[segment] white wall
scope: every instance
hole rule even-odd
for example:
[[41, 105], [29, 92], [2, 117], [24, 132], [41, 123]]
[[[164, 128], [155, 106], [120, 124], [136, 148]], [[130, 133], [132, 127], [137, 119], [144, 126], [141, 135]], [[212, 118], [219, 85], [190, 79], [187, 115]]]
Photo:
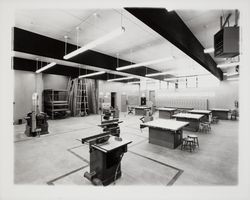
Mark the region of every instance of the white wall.
[[239, 100], [239, 95], [238, 93], [239, 89], [239, 85], [237, 81], [223, 81], [217, 86], [202, 88], [195, 88], [173, 89], [156, 89], [156, 106], [164, 106], [164, 101], [166, 98], [173, 97], [182, 97], [180, 98], [186, 97], [190, 99], [191, 98], [204, 98], [208, 99], [208, 108], [224, 108], [233, 109], [234, 107], [234, 102], [235, 100]]
[[55, 75], [49, 74], [43, 74], [43, 77], [44, 89], [66, 89], [67, 87], [68, 81], [70, 79], [66, 76]]
[[131, 95], [135, 95], [139, 96], [139, 85], [137, 84], [129, 84], [125, 83], [113, 82], [101, 81], [100, 79], [99, 84], [99, 98], [108, 94], [108, 98], [104, 98], [105, 102], [110, 102], [110, 93], [112, 92], [116, 92], [117, 98], [117, 105], [120, 111], [121, 109], [121, 96], [122, 94]]
[[[43, 85], [42, 74], [36, 74], [32, 72], [16, 70], [14, 70], [14, 102], [13, 106], [14, 106], [13, 110], [14, 114], [14, 121], [16, 121], [19, 119], [21, 119], [26, 116], [28, 112], [31, 112], [32, 106], [32, 93], [37, 92], [39, 96], [39, 108], [41, 111], [42, 101], [42, 97]], [[36, 88], [36, 83], [37, 85], [37, 91]]]
[[55, 75], [43, 74], [42, 73], [38, 74], [32, 72], [17, 70], [13, 70], [14, 76], [14, 100], [13, 119], [15, 123], [18, 119], [23, 119], [27, 114], [27, 113], [31, 112], [32, 106], [32, 94], [37, 91], [36, 90], [36, 82], [37, 84], [37, 90], [39, 97], [39, 108], [42, 112], [42, 91], [45, 89], [66, 89], [68, 81], [68, 77], [64, 76]]
[[223, 108], [234, 109], [234, 100], [239, 100], [239, 95], [238, 93], [239, 89], [239, 85], [237, 81], [221, 81], [218, 86], [204, 87], [196, 88], [172, 89], [161, 89], [160, 83], [152, 84], [148, 84], [142, 83], [141, 86], [135, 85], [131, 85], [122, 83], [99, 81], [99, 95], [101, 92], [104, 96], [107, 92], [109, 95], [105, 100], [105, 102], [110, 102], [110, 93], [113, 92], [117, 92], [117, 103], [120, 110], [121, 106], [121, 94], [134, 95], [142, 96], [143, 92], [145, 94], [148, 101], [149, 90], [155, 90], [156, 105], [157, 107], [164, 106], [164, 103], [168, 97], [178, 97], [197, 98], [208, 99], [208, 108]]

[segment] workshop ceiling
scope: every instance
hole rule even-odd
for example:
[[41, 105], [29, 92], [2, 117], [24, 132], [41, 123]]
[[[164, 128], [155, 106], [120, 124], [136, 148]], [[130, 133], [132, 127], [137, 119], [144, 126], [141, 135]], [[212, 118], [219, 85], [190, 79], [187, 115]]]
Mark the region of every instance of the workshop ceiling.
[[[118, 58], [130, 63], [138, 63], [170, 56], [175, 56], [174, 60], [148, 66], [151, 70], [143, 67], [138, 69], [136, 75], [143, 76], [147, 73], [153, 72], [170, 70], [176, 76], [185, 74], [187, 75], [208, 74], [209, 72], [198, 63], [180, 50], [159, 34], [130, 13], [124, 9], [104, 9], [82, 10], [17, 10], [15, 17], [15, 27], [43, 35], [64, 42], [64, 35], [69, 36], [68, 43], [81, 46], [100, 37], [121, 26], [124, 26], [126, 30], [124, 34], [110, 41], [91, 49], [95, 52], [107, 55], [115, 59]], [[212, 47], [213, 34], [219, 30], [219, 17], [222, 13], [222, 10], [197, 11], [177, 10], [176, 12], [181, 18], [192, 32], [198, 39], [204, 47]], [[80, 27], [77, 38], [76, 26]], [[18, 57], [28, 58], [19, 53]], [[138, 70], [144, 71], [141, 75]], [[131, 73], [128, 69], [126, 73]], [[115, 63], [116, 66], [111, 66], [114, 68], [118, 65]], [[101, 67], [99, 66], [90, 66], [93, 67]], [[219, 62], [221, 60], [214, 60]]]

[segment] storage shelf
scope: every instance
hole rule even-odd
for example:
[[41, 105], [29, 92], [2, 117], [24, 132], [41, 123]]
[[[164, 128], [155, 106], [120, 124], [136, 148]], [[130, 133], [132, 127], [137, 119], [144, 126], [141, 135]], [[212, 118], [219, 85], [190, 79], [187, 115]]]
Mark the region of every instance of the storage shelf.
[[50, 115], [53, 120], [56, 113], [57, 114], [61, 112], [61, 115], [64, 115], [66, 110], [67, 112], [68, 110], [69, 105], [68, 102], [68, 91], [66, 90], [58, 90], [48, 89], [43, 91], [44, 108], [44, 112], [46, 112]]

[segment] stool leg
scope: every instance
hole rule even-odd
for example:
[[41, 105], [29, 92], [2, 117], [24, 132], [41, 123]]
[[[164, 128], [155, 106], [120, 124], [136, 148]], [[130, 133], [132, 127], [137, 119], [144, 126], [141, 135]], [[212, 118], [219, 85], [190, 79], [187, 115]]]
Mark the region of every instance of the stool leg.
[[189, 147], [191, 153], [192, 151], [192, 142], [189, 142]]
[[184, 147], [185, 149], [186, 143], [186, 141], [184, 140], [182, 142], [181, 149], [182, 151]]
[[199, 144], [198, 137], [196, 139], [197, 145], [199, 148]]

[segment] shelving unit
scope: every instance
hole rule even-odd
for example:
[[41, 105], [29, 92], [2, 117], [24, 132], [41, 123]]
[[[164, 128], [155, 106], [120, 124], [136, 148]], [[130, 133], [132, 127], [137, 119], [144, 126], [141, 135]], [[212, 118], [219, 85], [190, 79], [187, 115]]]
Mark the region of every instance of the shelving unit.
[[68, 109], [69, 111], [68, 96], [68, 91], [66, 90], [58, 90], [48, 89], [43, 91], [43, 92], [44, 112], [51, 116], [51, 119], [55, 119], [53, 118], [57, 115], [63, 116], [66, 116]]

